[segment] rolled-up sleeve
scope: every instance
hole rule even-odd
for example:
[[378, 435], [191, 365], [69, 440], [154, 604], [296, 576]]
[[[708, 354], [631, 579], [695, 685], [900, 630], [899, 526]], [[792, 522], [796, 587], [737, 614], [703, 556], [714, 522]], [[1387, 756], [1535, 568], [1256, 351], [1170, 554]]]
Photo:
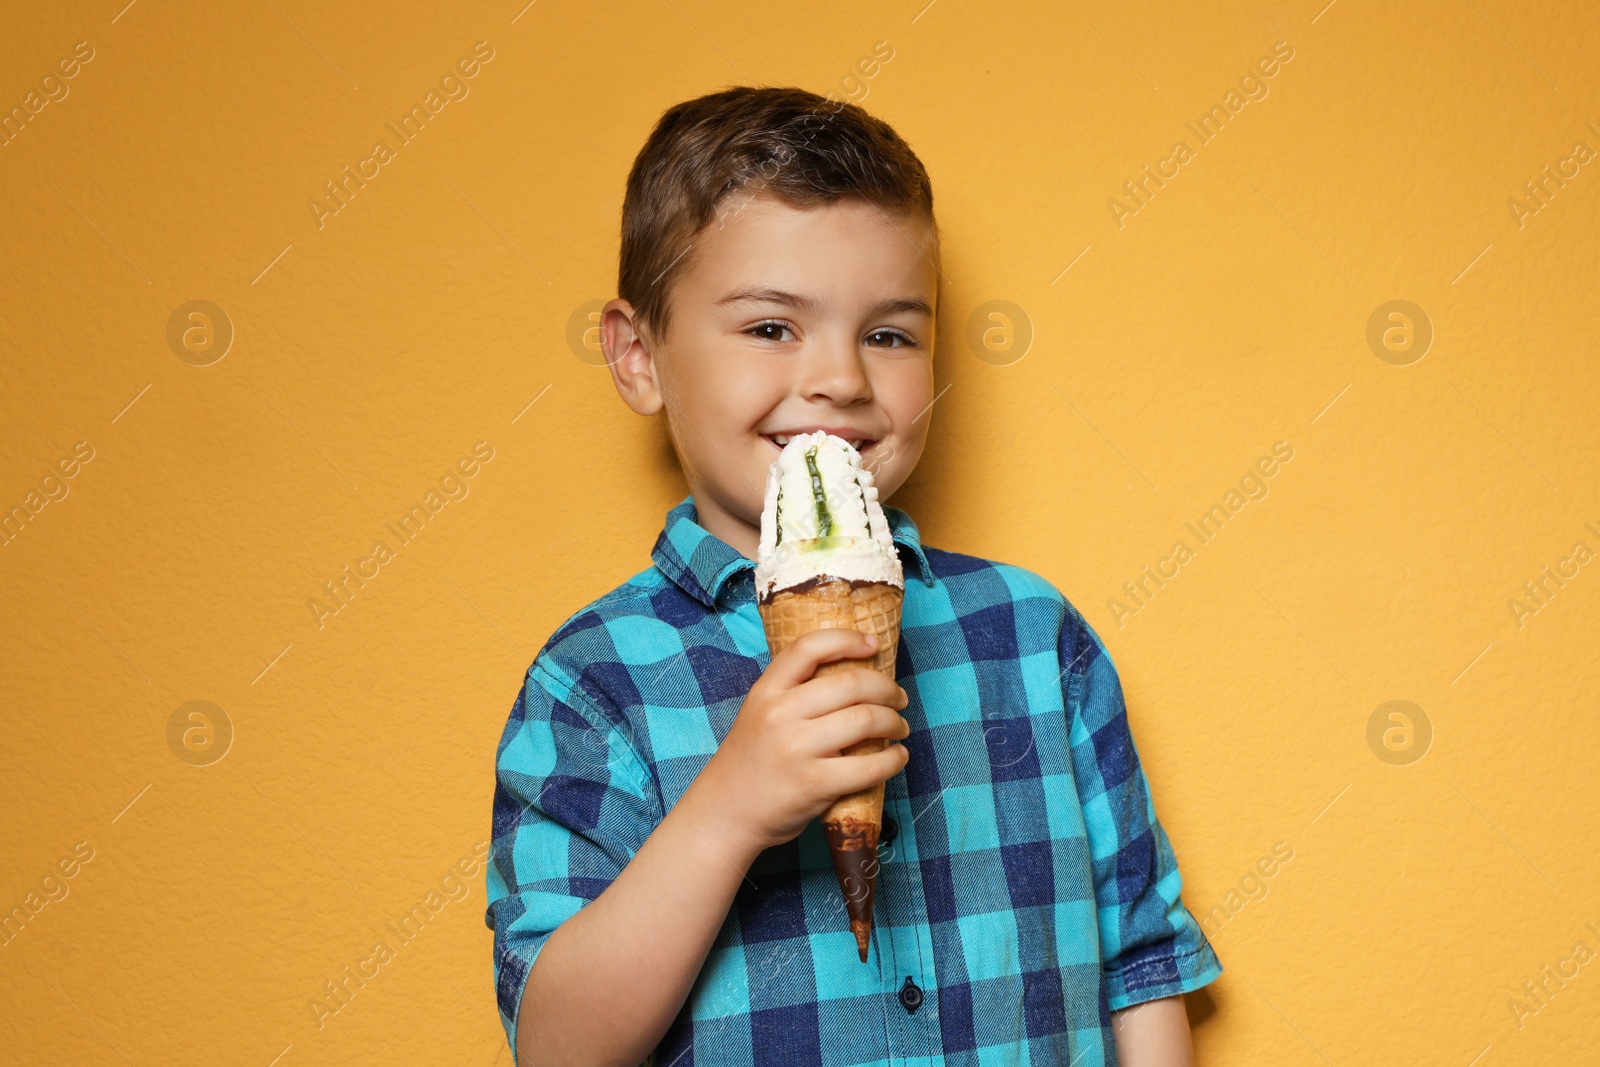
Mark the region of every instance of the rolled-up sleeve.
[[487, 871], [487, 925], [493, 929], [494, 972], [501, 1019], [515, 1059], [518, 1014], [527, 977], [548, 938], [559, 925], [595, 899], [614, 881], [660, 820], [658, 793], [619, 721], [604, 715], [595, 699], [576, 686], [556, 665], [535, 661], [515, 702], [497, 752], [490, 862]]
[[1110, 1011], [1199, 988], [1217, 978], [1223, 969], [1197, 921], [1181, 901], [1182, 880], [1171, 844], [1155, 813], [1150, 789], [1132, 738], [1118, 674], [1100, 638], [1076, 612], [1069, 609], [1060, 646], [1071, 719], [1069, 743], [1092, 858], [1104, 987]]

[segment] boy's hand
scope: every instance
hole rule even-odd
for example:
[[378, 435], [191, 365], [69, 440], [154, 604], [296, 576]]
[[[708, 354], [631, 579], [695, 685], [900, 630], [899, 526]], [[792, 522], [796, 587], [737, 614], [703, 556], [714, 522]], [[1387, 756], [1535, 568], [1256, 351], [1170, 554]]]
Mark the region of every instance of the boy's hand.
[[898, 684], [866, 666], [812, 677], [818, 666], [831, 661], [872, 657], [877, 647], [877, 637], [852, 630], [830, 629], [805, 633], [778, 654], [753, 686], [728, 733], [695, 784], [708, 792], [709, 809], [720, 814], [723, 830], [753, 853], [793, 839], [837, 798], [887, 780], [904, 767], [909, 757], [904, 745], [889, 744], [879, 753], [840, 756], [840, 750], [868, 737], [906, 738], [911, 727], [898, 711], [907, 707], [908, 695]]

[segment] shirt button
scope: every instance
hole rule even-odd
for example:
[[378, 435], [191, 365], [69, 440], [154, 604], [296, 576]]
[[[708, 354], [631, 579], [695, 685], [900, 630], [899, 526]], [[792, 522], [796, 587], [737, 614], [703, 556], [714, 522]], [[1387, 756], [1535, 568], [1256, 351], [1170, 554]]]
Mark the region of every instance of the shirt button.
[[890, 816], [884, 814], [880, 839], [880, 844], [891, 844], [896, 838], [899, 830], [897, 821]]
[[923, 1001], [923, 992], [908, 975], [898, 994], [898, 999], [908, 1013], [914, 1013], [919, 1008]]

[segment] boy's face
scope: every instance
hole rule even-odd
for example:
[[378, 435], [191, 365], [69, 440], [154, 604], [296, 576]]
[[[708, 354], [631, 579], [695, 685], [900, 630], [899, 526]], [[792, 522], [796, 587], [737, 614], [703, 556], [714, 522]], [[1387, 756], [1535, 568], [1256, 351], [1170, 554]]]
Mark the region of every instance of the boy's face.
[[749, 557], [756, 555], [767, 472], [787, 437], [821, 429], [857, 444], [885, 500], [906, 480], [924, 448], [934, 398], [932, 365], [937, 289], [931, 227], [853, 199], [802, 210], [766, 194], [741, 201], [737, 193], [718, 207], [721, 215], [695, 238], [689, 266], [672, 288], [669, 334], [664, 341], [640, 341], [633, 330], [631, 305], [616, 299], [604, 309], [603, 340], [619, 393], [639, 413], [666, 412], [670, 433], [696, 502], [701, 525]]

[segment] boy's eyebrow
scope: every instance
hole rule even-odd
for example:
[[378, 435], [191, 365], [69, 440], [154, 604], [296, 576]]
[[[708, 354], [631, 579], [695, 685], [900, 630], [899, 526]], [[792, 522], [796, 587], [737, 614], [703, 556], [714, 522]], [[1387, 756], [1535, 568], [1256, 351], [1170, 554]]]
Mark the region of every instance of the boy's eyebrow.
[[879, 302], [869, 310], [872, 315], [889, 315], [905, 312], [921, 315], [930, 319], [934, 317], [933, 311], [929, 304], [919, 298], [891, 298]]
[[818, 301], [812, 298], [768, 287], [748, 287], [736, 290], [717, 301], [717, 306], [722, 306], [747, 302], [775, 303], [791, 307], [801, 311], [814, 312], [818, 309]]
[[[819, 302], [813, 298], [768, 287], [751, 287], [733, 291], [716, 302], [717, 306], [748, 302], [776, 303], [809, 313], [815, 313], [819, 307]], [[929, 304], [920, 298], [902, 297], [885, 299], [869, 309], [869, 315], [881, 315], [907, 312], [933, 318], [933, 311]]]

